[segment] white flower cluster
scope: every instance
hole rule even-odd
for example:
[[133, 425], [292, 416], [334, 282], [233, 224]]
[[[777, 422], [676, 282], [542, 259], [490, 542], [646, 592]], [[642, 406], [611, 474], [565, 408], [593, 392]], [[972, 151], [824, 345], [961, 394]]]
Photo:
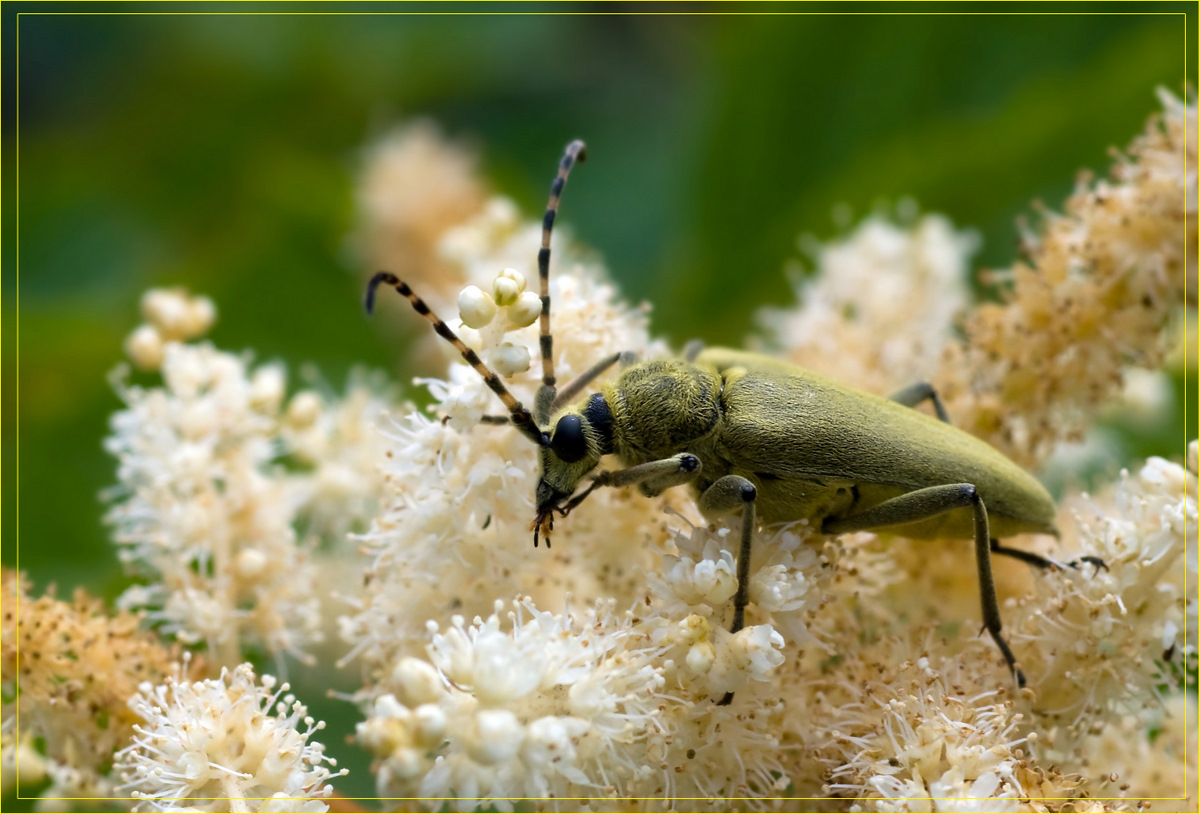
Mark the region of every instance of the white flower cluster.
[[1180, 99], [1161, 89], [1162, 110], [1117, 158], [1105, 179], [1083, 172], [1061, 212], [1042, 211], [1039, 225], [1022, 236], [1022, 257], [1009, 268], [1003, 302], [978, 306], [964, 324], [965, 340], [948, 344], [940, 372], [934, 379], [951, 414], [963, 426], [1023, 465], [1041, 465], [1063, 440], [1078, 440], [1100, 409], [1111, 404], [1125, 388], [1125, 371], [1131, 367], [1159, 370], [1170, 348], [1180, 340], [1180, 311], [1195, 304], [1188, 292], [1197, 282], [1198, 200], [1196, 165], [1200, 159], [1198, 107], [1194, 99]]
[[859, 710], [865, 719], [873, 719], [874, 731], [858, 734], [836, 734], [848, 752], [857, 753], [854, 760], [836, 769], [831, 777], [851, 781], [831, 783], [829, 790], [836, 793], [852, 792], [859, 800], [853, 811], [1029, 811], [1021, 802], [1035, 791], [1024, 784], [1020, 745], [1027, 739], [1018, 733], [1022, 715], [1012, 712], [1013, 701], [998, 701], [996, 692], [985, 692], [966, 700], [947, 688], [946, 678], [929, 668], [928, 659], [920, 659], [900, 680], [910, 682], [906, 693], [895, 694], [898, 682], [869, 688]]
[[[540, 611], [527, 599], [513, 604], [507, 632], [501, 624], [502, 602], [486, 620], [477, 617], [471, 626], [455, 616], [447, 632], [430, 622], [429, 662], [411, 657], [399, 659], [388, 684], [394, 690], [375, 699], [365, 722], [359, 725], [359, 741], [382, 758], [377, 768], [381, 794], [428, 801], [450, 801], [457, 810], [469, 811], [484, 803], [512, 811], [511, 798], [599, 799], [724, 796], [768, 793], [776, 787], [780, 766], [768, 703], [747, 715], [714, 705], [715, 696], [696, 697], [693, 686], [695, 642], [708, 640], [710, 632], [701, 617], [688, 617], [678, 624], [662, 618], [649, 622], [631, 613], [614, 617], [611, 602], [600, 603], [580, 616]], [[763, 625], [743, 630], [727, 648], [728, 672], [742, 671], [764, 681], [779, 662], [780, 637]], [[697, 742], [696, 733], [722, 731], [722, 738]], [[693, 770], [682, 776], [673, 767], [688, 763]], [[686, 653], [687, 666], [671, 657]]]
[[383, 478], [381, 469], [384, 458], [378, 426], [395, 400], [391, 382], [381, 375], [352, 371], [344, 394], [335, 393], [328, 387], [313, 387], [299, 391], [289, 399], [279, 419], [278, 438], [283, 451], [304, 471], [304, 475], [287, 478], [299, 524], [307, 536], [323, 543], [339, 556], [344, 554], [347, 533], [365, 529], [378, 510]]
[[195, 297], [180, 289], [150, 289], [141, 299], [141, 311], [146, 322], [134, 330], [125, 340], [125, 350], [136, 366], [143, 370], [151, 371], [159, 369], [164, 361], [166, 348], [169, 343], [194, 339], [208, 333], [216, 319], [216, 309], [214, 303], [206, 297]]
[[[366, 382], [355, 384], [341, 403], [304, 390], [285, 406], [285, 373], [281, 365], [250, 367], [246, 358], [221, 351], [206, 343], [169, 342], [164, 345], [160, 367], [162, 386], [129, 385], [122, 370], [113, 379], [126, 408], [114, 415], [106, 448], [118, 461], [118, 484], [107, 495], [114, 502], [107, 516], [126, 567], [145, 582], [129, 589], [120, 600], [121, 607], [147, 610], [149, 618], [185, 644], [205, 643], [217, 664], [236, 665], [246, 646], [263, 645], [273, 654], [305, 658], [305, 648], [320, 638], [320, 599], [332, 586], [320, 579], [311, 553], [318, 540], [340, 538], [348, 528], [365, 526], [365, 518], [374, 512], [382, 478], [377, 470], [382, 457], [369, 426], [385, 404]], [[188, 313], [191, 301], [183, 293], [156, 291], [145, 297], [162, 311]], [[308, 468], [293, 473], [279, 464], [289, 453]], [[298, 526], [308, 534], [302, 542], [297, 539]]]
[[308, 715], [307, 708], [288, 692], [290, 687], [265, 674], [257, 683], [251, 664], [242, 664], [233, 670], [223, 669], [219, 679], [190, 682], [176, 677], [161, 685], [143, 684], [129, 705], [145, 722], [135, 727], [134, 743], [117, 753], [116, 766], [124, 785], [138, 803], [134, 811], [325, 812], [333, 790], [327, 781], [347, 771], [330, 772], [336, 761], [324, 755], [324, 746], [311, 737], [325, 726]]
[[1101, 718], [1110, 718], [1155, 702], [1155, 687], [1176, 683], [1186, 670], [1195, 666], [1196, 644], [1185, 639], [1185, 631], [1197, 631], [1197, 530], [1200, 525], [1200, 498], [1197, 491], [1197, 443], [1189, 446], [1189, 468], [1153, 457], [1134, 474], [1124, 472], [1113, 493], [1094, 502], [1084, 497], [1074, 505], [1075, 523], [1065, 524], [1067, 557], [1085, 553], [1104, 561], [1103, 569], [1088, 565], [1036, 581], [1037, 595], [1020, 600], [1013, 615], [1011, 638], [1033, 687], [1037, 687], [1037, 709], [1048, 720], [1060, 720], [1059, 738], [1072, 741]]
[[625, 642], [632, 635], [629, 620], [616, 620], [602, 608], [581, 619], [539, 611], [527, 600], [508, 615], [512, 631], [501, 630], [502, 602], [491, 616], [468, 627], [456, 616], [446, 633], [430, 622], [429, 662], [410, 657], [399, 660], [390, 682], [396, 691], [376, 698], [369, 719], [359, 726], [359, 740], [375, 753], [386, 756], [378, 778], [382, 788], [408, 787], [421, 798], [465, 798], [460, 808], [471, 810], [480, 798], [567, 796], [572, 788], [592, 791], [608, 773], [611, 783], [622, 783], [637, 765], [614, 765], [608, 760], [615, 748], [626, 748], [652, 735], [663, 678], [651, 663], [656, 647], [648, 641]]
[[798, 305], [788, 309], [765, 308], [759, 316], [768, 348], [803, 366], [872, 391], [885, 393], [930, 377], [938, 366], [944, 345], [953, 335], [956, 320], [968, 304], [970, 259], [978, 247], [978, 237], [971, 231], [956, 231], [946, 217], [928, 213], [917, 218], [907, 211], [913, 207], [902, 206], [899, 216], [910, 223], [893, 223], [883, 213], [872, 214], [846, 236], [824, 244], [810, 238], [800, 241], [818, 273], [804, 277], [799, 266], [793, 269]]
[[287, 489], [269, 470], [278, 452], [272, 440], [276, 415], [284, 395], [284, 376], [281, 368], [265, 366], [250, 374], [245, 360], [203, 344], [170, 343], [165, 350], [162, 388], [117, 385], [127, 408], [112, 417], [113, 432], [105, 446], [119, 461], [117, 501], [108, 514], [122, 561], [149, 581], [122, 596], [122, 607], [149, 609], [149, 617], [186, 643], [204, 642], [224, 662], [237, 660], [243, 641], [262, 641], [272, 652], [300, 654], [318, 624], [314, 571], [306, 552], [297, 546]]

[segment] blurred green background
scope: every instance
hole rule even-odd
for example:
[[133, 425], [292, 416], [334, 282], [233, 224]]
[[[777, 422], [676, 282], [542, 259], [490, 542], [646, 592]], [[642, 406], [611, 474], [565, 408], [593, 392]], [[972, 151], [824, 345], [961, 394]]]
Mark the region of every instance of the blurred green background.
[[[450, 135], [474, 138], [493, 183], [537, 216], [562, 145], [575, 136], [588, 139], [590, 162], [573, 186], [561, 216], [586, 243], [600, 250], [630, 299], [653, 302], [655, 330], [677, 341], [740, 342], [758, 306], [791, 301], [783, 269], [802, 233], [832, 237], [834, 205], [848, 204], [857, 220], [876, 205], [906, 196], [982, 234], [979, 266], [1007, 265], [1015, 247], [1014, 221], [1037, 197], [1058, 206], [1081, 168], [1106, 169], [1109, 147], [1126, 145], [1158, 107], [1156, 85], [1179, 91], [1184, 75], [1185, 4], [1079, 4], [1027, 6], [968, 4], [970, 11], [1033, 10], [1037, 16], [288, 16], [94, 16], [45, 16], [43, 6], [4, 4], [3, 563], [21, 565], [37, 584], [85, 585], [110, 597], [122, 586], [97, 494], [114, 480], [114, 465], [99, 446], [117, 401], [105, 375], [122, 358], [121, 339], [139, 322], [138, 297], [150, 285], [182, 285], [215, 298], [221, 315], [212, 339], [226, 349], [252, 348], [259, 358], [314, 363], [336, 384], [353, 364], [388, 368], [399, 355], [362, 313], [359, 274], [346, 240], [354, 225], [353, 184], [364, 146], [408, 115], [431, 115]], [[1137, 452], [1178, 455], [1182, 433], [1178, 423], [1140, 440]], [[621, 10], [622, 6], [598, 4], [573, 11]]]

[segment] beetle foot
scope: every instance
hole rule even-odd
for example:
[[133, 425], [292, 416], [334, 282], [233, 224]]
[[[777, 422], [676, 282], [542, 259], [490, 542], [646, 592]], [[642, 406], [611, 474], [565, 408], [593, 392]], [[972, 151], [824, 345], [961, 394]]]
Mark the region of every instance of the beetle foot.
[[1109, 568], [1103, 559], [1090, 555], [1084, 555], [1068, 562], [1067, 566], [1078, 571], [1081, 564], [1088, 564], [1093, 566], [1095, 575], [1102, 569], [1107, 572]]

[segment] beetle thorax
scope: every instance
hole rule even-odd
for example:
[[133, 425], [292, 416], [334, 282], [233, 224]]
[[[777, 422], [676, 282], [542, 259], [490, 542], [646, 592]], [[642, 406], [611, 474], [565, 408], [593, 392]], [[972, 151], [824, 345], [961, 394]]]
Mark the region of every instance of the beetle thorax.
[[628, 465], [661, 459], [692, 448], [715, 431], [720, 418], [721, 376], [713, 369], [676, 360], [652, 360], [629, 367], [613, 384], [605, 388], [603, 394], [612, 415], [612, 449]]

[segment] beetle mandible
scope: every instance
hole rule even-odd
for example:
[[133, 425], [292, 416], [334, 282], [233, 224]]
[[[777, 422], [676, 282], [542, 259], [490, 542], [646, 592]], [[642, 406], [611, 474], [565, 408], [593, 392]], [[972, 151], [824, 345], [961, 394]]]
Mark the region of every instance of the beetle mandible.
[[[586, 155], [583, 141], [569, 143], [551, 187], [538, 255], [542, 378], [532, 414], [507, 389], [497, 375], [399, 278], [384, 270], [373, 275], [366, 292], [366, 310], [372, 311], [378, 285], [391, 285], [456, 348], [509, 410], [507, 417], [485, 417], [486, 422], [511, 423], [540, 449], [541, 469], [535, 497], [534, 544], [552, 529], [554, 513], [565, 517], [599, 486], [636, 486], [648, 497], [685, 483], [696, 493], [701, 514], [710, 519], [741, 510], [742, 520], [732, 632], [742, 629], [748, 600], [752, 532], [758, 519], [766, 523], [806, 520], [824, 534], [887, 529], [915, 539], [973, 538], [983, 621], [1019, 686], [1026, 682], [1004, 637], [991, 566], [992, 553], [1009, 556], [1046, 569], [1060, 564], [1034, 553], [1000, 545], [997, 539], [1030, 531], [1057, 535], [1054, 500], [1037, 480], [985, 442], [953, 426], [935, 390], [927, 383], [916, 384], [885, 398], [846, 386], [795, 365], [755, 353], [691, 345], [682, 358], [634, 362], [621, 352], [606, 356], [559, 391], [554, 372], [549, 285], [550, 236], [570, 169]], [[620, 360], [626, 365], [616, 380], [585, 396], [584, 388]], [[593, 473], [605, 455], [615, 455], [624, 468]], [[1086, 556], [1067, 564], [1106, 567], [1099, 559]], [[938, 418], [912, 408], [929, 400]]]

